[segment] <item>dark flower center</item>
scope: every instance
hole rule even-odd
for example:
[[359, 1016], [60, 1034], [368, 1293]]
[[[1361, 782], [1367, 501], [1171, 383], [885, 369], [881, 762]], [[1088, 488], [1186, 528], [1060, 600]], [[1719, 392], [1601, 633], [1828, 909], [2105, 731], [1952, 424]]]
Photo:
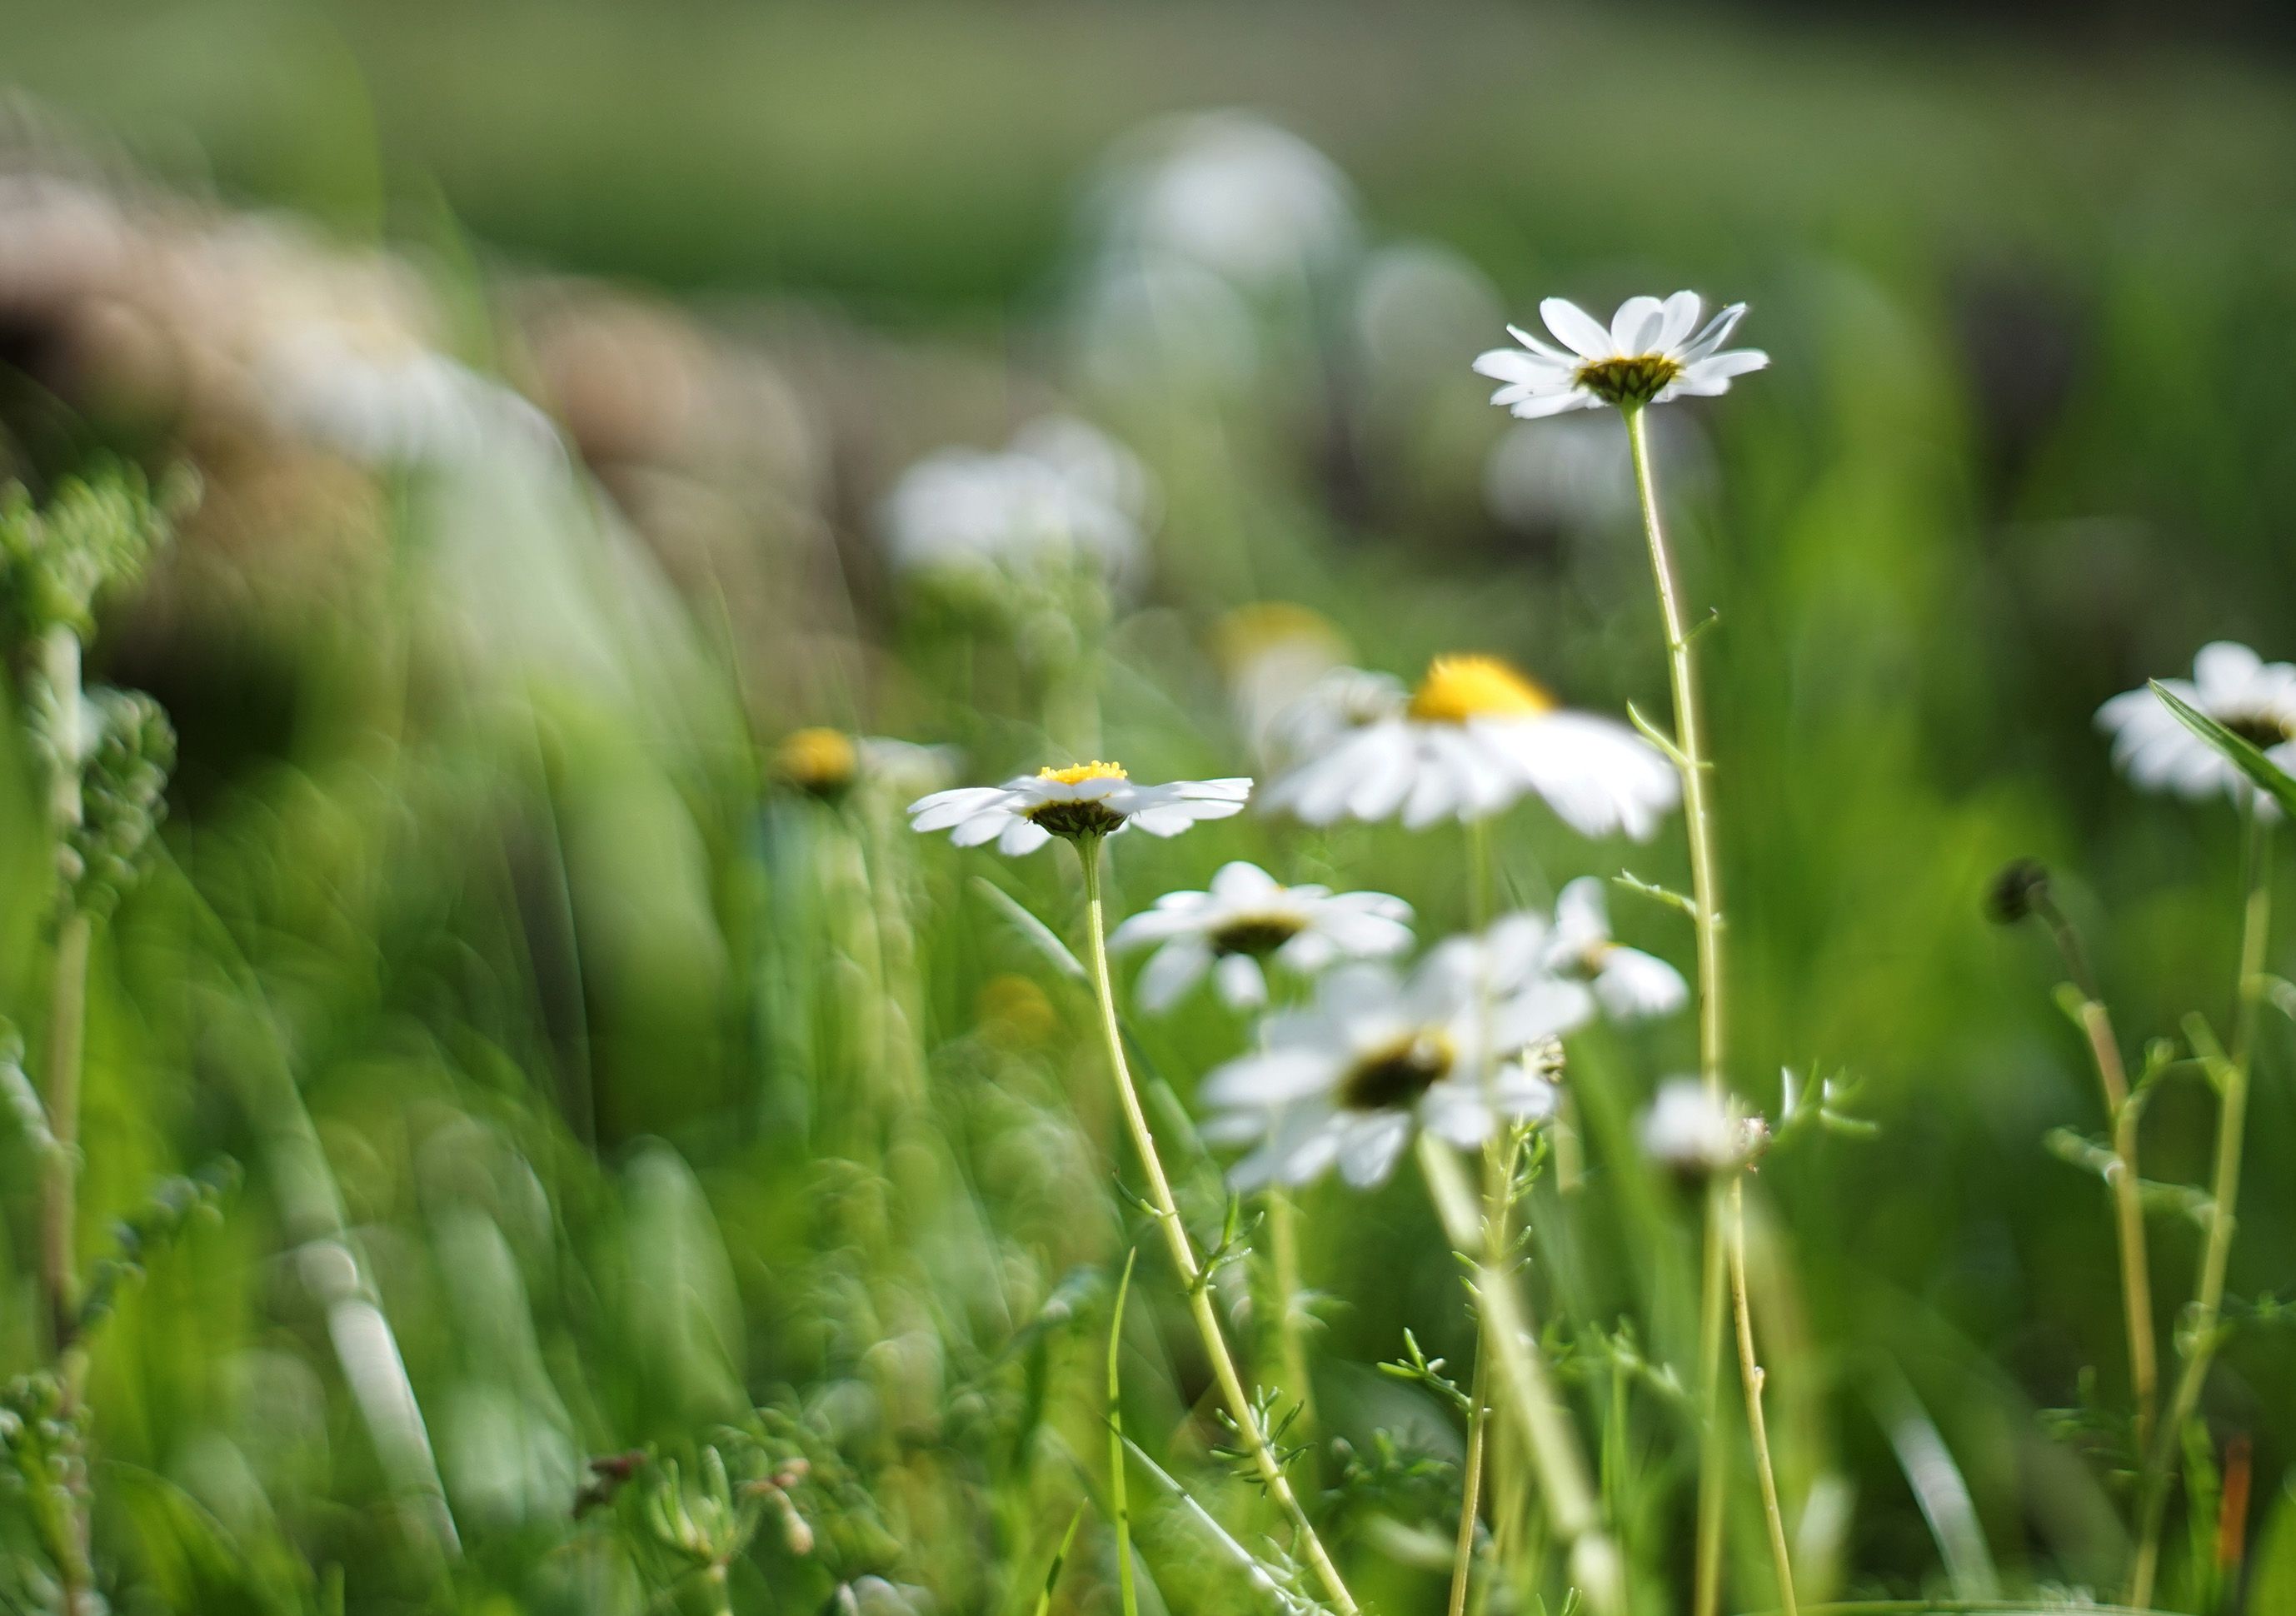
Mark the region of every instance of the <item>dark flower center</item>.
[[1344, 1077], [1336, 1093], [1341, 1107], [1350, 1112], [1371, 1112], [1405, 1108], [1415, 1103], [1433, 1084], [1448, 1075], [1456, 1056], [1450, 1040], [1439, 1030], [1422, 1030], [1364, 1054]]
[[1668, 356], [1653, 354], [1590, 361], [1578, 367], [1576, 381], [1589, 391], [1614, 406], [1628, 407], [1649, 403], [1683, 372], [1680, 363]]
[[1108, 834], [1122, 825], [1125, 816], [1111, 809], [1102, 800], [1046, 801], [1027, 811], [1025, 817], [1055, 836], [1075, 839]]
[[2293, 738], [2290, 726], [2282, 718], [2264, 713], [2236, 713], [2219, 717], [2218, 721], [2226, 729], [2260, 749], [2270, 749]]
[[1258, 958], [1267, 956], [1299, 934], [1304, 926], [1297, 918], [1283, 915], [1243, 915], [1211, 931], [1207, 940], [1215, 954], [1223, 956], [1244, 955]]

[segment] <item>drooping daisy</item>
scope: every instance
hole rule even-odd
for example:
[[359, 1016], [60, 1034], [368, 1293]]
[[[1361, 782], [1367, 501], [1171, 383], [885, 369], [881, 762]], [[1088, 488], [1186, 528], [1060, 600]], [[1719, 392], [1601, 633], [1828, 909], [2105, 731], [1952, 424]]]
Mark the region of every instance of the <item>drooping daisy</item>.
[[904, 473], [885, 504], [882, 523], [889, 559], [902, 572], [948, 575], [986, 586], [1085, 566], [1115, 583], [1136, 572], [1143, 559], [1143, 529], [1150, 501], [1147, 474], [1130, 453], [1081, 421], [1056, 415], [1029, 423], [1004, 451], [944, 449], [924, 458]]
[[1639, 1131], [1644, 1152], [1655, 1161], [1688, 1177], [1734, 1171], [1750, 1164], [1768, 1142], [1768, 1128], [1760, 1118], [1743, 1114], [1727, 1097], [1715, 1094], [1695, 1078], [1677, 1077], [1662, 1084], [1641, 1118]]
[[[2255, 651], [2235, 643], [2219, 641], [2203, 646], [2194, 659], [2193, 680], [2163, 680], [2163, 685], [2194, 708], [2258, 746], [2279, 767], [2296, 772], [2296, 666], [2286, 662], [2265, 663]], [[2245, 803], [2254, 789], [2232, 762], [2184, 725], [2149, 687], [2122, 693], [2105, 702], [2095, 716], [2099, 727], [2112, 736], [2114, 760], [2138, 786], [2197, 800], [2221, 791]], [[2267, 798], [2258, 803], [2260, 813], [2277, 814], [2276, 806]]]
[[1431, 952], [1407, 978], [1380, 964], [1348, 964], [1322, 978], [1311, 1006], [1268, 1019], [1263, 1049], [1214, 1070], [1202, 1085], [1201, 1098], [1215, 1112], [1204, 1131], [1216, 1144], [1258, 1144], [1230, 1172], [1231, 1183], [1243, 1190], [1272, 1181], [1305, 1184], [1336, 1165], [1349, 1183], [1363, 1187], [1383, 1181], [1419, 1128], [1463, 1148], [1480, 1144], [1506, 1120], [1537, 1120], [1555, 1105], [1547, 1043], [1584, 1024], [1595, 1009], [1588, 988], [1540, 971], [1548, 928], [1538, 916], [1514, 915], [1480, 937], [1452, 939]]
[[1294, 732], [1298, 742], [1320, 741], [1320, 748], [1263, 793], [1263, 805], [1319, 825], [1348, 817], [1374, 822], [1399, 814], [1406, 827], [1418, 829], [1445, 819], [1472, 821], [1505, 810], [1528, 792], [1538, 793], [1566, 822], [1588, 837], [1620, 833], [1645, 841], [1679, 799], [1679, 778], [1662, 754], [1627, 726], [1608, 718], [1564, 710], [1551, 693], [1495, 657], [1439, 656], [1414, 692], [1362, 674], [1343, 693], [1355, 705], [1341, 711], [1320, 701]]
[[1095, 762], [1018, 776], [997, 787], [965, 787], [935, 792], [909, 805], [913, 829], [924, 833], [948, 829], [954, 844], [966, 848], [995, 840], [1001, 852], [1015, 857], [1032, 852], [1056, 836], [1083, 842], [1137, 827], [1159, 837], [1173, 837], [1200, 821], [1226, 817], [1240, 812], [1250, 793], [1251, 780], [1240, 777], [1144, 786], [1132, 782], [1119, 763]]
[[1275, 965], [1305, 979], [1342, 960], [1384, 958], [1407, 951], [1412, 942], [1410, 906], [1400, 898], [1376, 892], [1334, 893], [1323, 885], [1284, 886], [1254, 864], [1237, 860], [1220, 868], [1205, 891], [1168, 892], [1152, 909], [1128, 918], [1113, 931], [1109, 945], [1117, 951], [1160, 944], [1141, 973], [1136, 988], [1144, 1009], [1166, 1011], [1209, 972], [1223, 999], [1237, 1009], [1256, 1009], [1267, 1002], [1267, 966]]
[[1611, 935], [1604, 882], [1598, 877], [1583, 877], [1567, 884], [1558, 898], [1555, 926], [1547, 957], [1547, 967], [1559, 974], [1576, 974], [1589, 981], [1605, 1013], [1620, 1021], [1670, 1014], [1688, 1003], [1688, 985], [1671, 964], [1650, 954], [1616, 943]]
[[1721, 350], [1747, 307], [1742, 303], [1725, 308], [1693, 336], [1703, 305], [1697, 293], [1684, 290], [1663, 300], [1651, 296], [1632, 297], [1619, 308], [1608, 328], [1567, 299], [1551, 298], [1541, 303], [1541, 318], [1563, 347], [1560, 349], [1515, 326], [1507, 328], [1521, 348], [1488, 350], [1473, 361], [1475, 372], [1503, 382], [1490, 402], [1508, 407], [1517, 417], [1532, 418], [1606, 406], [1628, 409], [1683, 396], [1712, 396], [1726, 391], [1733, 378], [1767, 366], [1769, 357], [1759, 349]]

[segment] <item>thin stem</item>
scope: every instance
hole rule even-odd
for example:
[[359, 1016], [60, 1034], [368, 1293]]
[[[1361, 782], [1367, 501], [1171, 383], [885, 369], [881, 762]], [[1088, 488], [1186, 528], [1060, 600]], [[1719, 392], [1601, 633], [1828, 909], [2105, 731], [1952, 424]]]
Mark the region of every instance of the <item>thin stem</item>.
[[2158, 1398], [2158, 1368], [2138, 1161], [2139, 1108], [2131, 1103], [2126, 1071], [2114, 1029], [2078, 931], [2053, 900], [2046, 884], [2038, 884], [2030, 897], [2034, 914], [2048, 927], [2081, 998], [2077, 1014], [2091, 1051], [2112, 1135], [2115, 1164], [2108, 1181], [2113, 1199], [2137, 1448], [2140, 1454], [2151, 1445]]
[[1138, 1604], [1132, 1557], [1124, 1439], [1121, 1421], [1119, 1359], [1125, 1306], [1138, 1252], [1136, 1247], [1129, 1250], [1112, 1311], [1107, 1361], [1107, 1388], [1111, 1472], [1111, 1505], [1114, 1521], [1121, 1616], [1138, 1616]]
[[1124, 1116], [1150, 1189], [1150, 1198], [1188, 1299], [1189, 1307], [1230, 1415], [1266, 1489], [1292, 1522], [1300, 1550], [1341, 1616], [1356, 1616], [1359, 1609], [1298, 1499], [1282, 1464], [1268, 1443], [1227, 1345], [1212, 1301], [1209, 1276], [1203, 1273], [1178, 1209], [1128, 1068], [1116, 1008], [1106, 947], [1099, 840], [1095, 838], [1077, 841], [1086, 899], [1089, 961], [1108, 1055]]
[[1622, 1566], [1615, 1546], [1603, 1530], [1598, 1501], [1582, 1456], [1531, 1326], [1529, 1317], [1508, 1276], [1488, 1260], [1474, 1192], [1449, 1146], [1424, 1133], [1418, 1142], [1419, 1159], [1436, 1209], [1454, 1249], [1474, 1263], [1479, 1306], [1485, 1322], [1484, 1341], [1497, 1349], [1492, 1354], [1494, 1374], [1505, 1389], [1505, 1405], [1537, 1472], [1546, 1508], [1559, 1537], [1569, 1546], [1570, 1576], [1592, 1610], [1604, 1616], [1615, 1616], [1626, 1609]]
[[1799, 1616], [1792, 1568], [1768, 1443], [1762, 1393], [1765, 1374], [1757, 1358], [1748, 1288], [1743, 1183], [1742, 1176], [1734, 1177], [1729, 1187], [1729, 1265], [1740, 1367], [1767, 1532], [1775, 1573], [1782, 1616]]
[[2270, 923], [2269, 826], [2252, 794], [2249, 801], [2244, 854], [2244, 905], [2233, 1043], [2229, 1054], [2214, 1062], [2221, 1099], [2210, 1215], [2201, 1273], [2190, 1316], [2189, 1346], [2165, 1420], [2156, 1431], [2146, 1459], [2140, 1495], [2139, 1531], [2127, 1603], [2141, 1608], [2150, 1603], [2157, 1574], [2161, 1530], [2181, 1431], [2194, 1414], [2218, 1341], [2223, 1294], [2236, 1218], [2250, 1070]]
[[[1689, 844], [1696, 939], [1702, 1081], [1718, 1100], [1725, 1095], [1724, 916], [1709, 787], [1712, 767], [1708, 756], [1690, 638], [1685, 626], [1679, 587], [1660, 522], [1644, 408], [1623, 410], [1669, 658], [1677, 757]], [[1693, 1616], [1712, 1616], [1718, 1608], [1726, 1473], [1721, 1453], [1720, 1391], [1724, 1315], [1720, 1293], [1726, 1267], [1717, 1199], [1709, 1196], [1705, 1233], [1700, 1345], [1701, 1394], [1704, 1436], [1698, 1498]]]
[[1455, 1542], [1454, 1560], [1447, 1616], [1464, 1616], [1471, 1584], [1480, 1508], [1484, 1452], [1488, 1439], [1488, 1351], [1479, 1352], [1471, 1382], [1467, 1447], [1463, 1464], [1461, 1512]]

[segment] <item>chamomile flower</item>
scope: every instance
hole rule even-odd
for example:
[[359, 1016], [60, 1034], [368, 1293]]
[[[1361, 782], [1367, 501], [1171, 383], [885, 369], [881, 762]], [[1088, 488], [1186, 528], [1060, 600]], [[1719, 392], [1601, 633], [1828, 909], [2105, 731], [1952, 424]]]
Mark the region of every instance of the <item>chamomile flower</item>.
[[1539, 1120], [1555, 1107], [1551, 1041], [1584, 1024], [1595, 1010], [1588, 988], [1540, 971], [1548, 930], [1538, 916], [1514, 915], [1480, 937], [1453, 939], [1431, 952], [1407, 978], [1375, 962], [1346, 964], [1322, 978], [1310, 1007], [1268, 1019], [1263, 1048], [1213, 1070], [1200, 1092], [1214, 1113], [1203, 1131], [1215, 1144], [1257, 1144], [1228, 1175], [1236, 1188], [1312, 1181], [1336, 1164], [1349, 1183], [1365, 1187], [1386, 1179], [1414, 1132], [1423, 1128], [1462, 1148], [1480, 1144], [1505, 1121]]
[[[2202, 647], [2194, 659], [2193, 680], [2163, 680], [2163, 685], [2194, 708], [2258, 746], [2280, 767], [2296, 772], [2296, 664], [2264, 662], [2255, 651], [2233, 642], [2216, 642]], [[2112, 735], [2114, 761], [2141, 787], [2196, 799], [2222, 792], [2244, 803], [2254, 792], [2247, 779], [2226, 757], [2187, 728], [2148, 687], [2123, 693], [2104, 702], [2095, 717], [2099, 727]], [[2259, 813], [2277, 814], [2276, 806], [2267, 799], [2259, 801]]]
[[1333, 893], [1323, 885], [1285, 886], [1254, 864], [1236, 860], [1216, 873], [1207, 890], [1167, 893], [1151, 909], [1128, 918], [1113, 931], [1109, 945], [1117, 951], [1156, 946], [1136, 986], [1142, 1005], [1152, 1012], [1164, 1012], [1210, 973], [1222, 999], [1236, 1009], [1258, 1009], [1267, 1001], [1267, 967], [1278, 966], [1298, 977], [1310, 977], [1343, 960], [1386, 957], [1406, 952], [1412, 943], [1410, 906], [1400, 898], [1376, 892]]
[[1744, 1115], [1725, 1096], [1717, 1095], [1693, 1077], [1676, 1077], [1662, 1084], [1641, 1119], [1638, 1134], [1645, 1154], [1686, 1177], [1734, 1171], [1750, 1164], [1768, 1142], [1768, 1128], [1760, 1118]]
[[1743, 303], [1725, 308], [1694, 333], [1703, 305], [1696, 293], [1684, 290], [1663, 300], [1646, 295], [1631, 298], [1618, 308], [1608, 328], [1567, 299], [1549, 298], [1541, 304], [1541, 316], [1562, 348], [1558, 349], [1515, 326], [1507, 328], [1521, 348], [1488, 350], [1473, 361], [1475, 372], [1504, 383], [1490, 400], [1527, 419], [1606, 406], [1629, 409], [1684, 396], [1712, 396], [1726, 391], [1733, 378], [1767, 366], [1769, 357], [1759, 349], [1722, 350], [1745, 309]]
[[1013, 857], [1033, 852], [1055, 836], [1079, 841], [1117, 833], [1136, 826], [1158, 837], [1173, 837], [1200, 821], [1227, 817], [1241, 811], [1252, 783], [1245, 777], [1144, 785], [1132, 781], [1119, 763], [1095, 762], [1014, 777], [1001, 786], [957, 788], [932, 793], [909, 805], [913, 829], [924, 833], [947, 830], [955, 845], [966, 848], [995, 841], [1002, 852]]
[[1616, 943], [1611, 934], [1604, 883], [1599, 877], [1584, 877], [1569, 882], [1560, 894], [1546, 964], [1555, 973], [1578, 975], [1589, 982], [1604, 1013], [1620, 1021], [1666, 1015], [1679, 1010], [1688, 1002], [1688, 987], [1681, 974], [1669, 964], [1650, 954]]
[[1347, 818], [1375, 822], [1397, 816], [1414, 830], [1444, 820], [1473, 821], [1500, 812], [1533, 792], [1575, 829], [1590, 837], [1620, 833], [1645, 841], [1679, 799], [1679, 781], [1663, 755], [1627, 726], [1605, 718], [1564, 710], [1551, 693], [1495, 657], [1439, 656], [1414, 692], [1364, 674], [1311, 703], [1292, 730], [1293, 741], [1316, 750], [1264, 793], [1264, 805], [1319, 825]]

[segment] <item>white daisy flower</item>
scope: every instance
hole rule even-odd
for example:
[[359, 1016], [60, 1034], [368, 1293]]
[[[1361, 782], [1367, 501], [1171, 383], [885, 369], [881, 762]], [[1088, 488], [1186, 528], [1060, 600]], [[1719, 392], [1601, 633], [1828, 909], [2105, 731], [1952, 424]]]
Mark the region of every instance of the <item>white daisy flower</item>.
[[1734, 1171], [1749, 1164], [1767, 1143], [1768, 1129], [1760, 1118], [1744, 1115], [1725, 1096], [1716, 1095], [1696, 1078], [1677, 1077], [1662, 1084], [1641, 1119], [1639, 1131], [1644, 1151], [1653, 1160], [1678, 1172], [1693, 1176]]
[[904, 473], [885, 504], [882, 521], [890, 560], [898, 571], [968, 575], [991, 583], [1008, 575], [1028, 577], [1082, 563], [1115, 583], [1136, 573], [1144, 558], [1144, 527], [1151, 503], [1148, 474], [1130, 453], [1081, 421], [1054, 415], [1029, 423], [1003, 452], [948, 448], [927, 456]]
[[1160, 121], [1130, 142], [1104, 185], [1100, 200], [1111, 243], [1142, 254], [1165, 256], [1203, 267], [1245, 287], [1287, 286], [1301, 271], [1346, 254], [1358, 237], [1352, 187], [1333, 162], [1298, 135], [1246, 112], [1214, 111]]
[[1495, 657], [1447, 655], [1435, 660], [1419, 686], [1406, 697], [1398, 684], [1357, 672], [1346, 685], [1334, 680], [1306, 703], [1288, 738], [1318, 750], [1264, 792], [1263, 805], [1319, 825], [1347, 817], [1376, 822], [1399, 814], [1406, 827], [1419, 829], [1445, 819], [1475, 821], [1508, 808], [1526, 792], [1535, 792], [1580, 833], [1648, 839], [1679, 800], [1679, 778], [1664, 756], [1625, 724], [1563, 709], [1551, 693]]
[[1702, 304], [1693, 291], [1682, 291], [1663, 300], [1648, 295], [1631, 298], [1619, 308], [1608, 329], [1572, 301], [1553, 297], [1541, 303], [1542, 316], [1562, 350], [1514, 326], [1507, 328], [1521, 348], [1488, 350], [1473, 361], [1475, 372], [1503, 382], [1490, 401], [1523, 418], [1548, 416], [1576, 409], [1603, 407], [1635, 408], [1683, 396], [1712, 396], [1726, 391], [1733, 378], [1767, 366], [1768, 355], [1756, 349], [1720, 350], [1747, 308], [1742, 302], [1724, 308], [1694, 334]]
[[1313, 976], [1341, 960], [1382, 958], [1406, 952], [1412, 943], [1410, 906], [1398, 898], [1374, 892], [1333, 893], [1323, 885], [1284, 886], [1254, 864], [1237, 860], [1220, 868], [1205, 891], [1168, 892], [1152, 909], [1128, 918], [1111, 935], [1110, 947], [1117, 951], [1160, 944], [1139, 976], [1136, 989], [1143, 1007], [1158, 1013], [1167, 1010], [1209, 972], [1223, 1000], [1236, 1009], [1258, 1009], [1268, 1000], [1266, 966], [1276, 965], [1301, 978]]
[[1159, 837], [1173, 837], [1200, 821], [1227, 817], [1240, 812], [1250, 792], [1250, 778], [1232, 778], [1152, 785], [1134, 783], [1119, 763], [1096, 762], [1017, 776], [1000, 786], [958, 788], [932, 793], [909, 805], [913, 830], [926, 833], [948, 829], [953, 843], [964, 848], [995, 841], [1000, 851], [1014, 857], [1032, 852], [1055, 836], [1078, 841], [1114, 834], [1136, 826]]
[[[2256, 652], [2242, 644], [2220, 641], [2203, 646], [2194, 659], [2193, 680], [2163, 680], [2162, 685], [2183, 701], [2259, 747], [2280, 767], [2296, 773], [2296, 664], [2264, 662]], [[2095, 717], [2099, 727], [2112, 735], [2114, 761], [2140, 786], [2195, 800], [2222, 791], [2245, 804], [2254, 789], [2231, 761], [2185, 726], [2149, 687], [2123, 693], [2103, 704]], [[2259, 800], [2259, 812], [2276, 816], [2277, 807], [2268, 798]]]
[[1582, 877], [1567, 884], [1558, 898], [1554, 931], [1546, 960], [1547, 969], [1560, 974], [1576, 974], [1589, 981], [1605, 1013], [1622, 1021], [1669, 1014], [1683, 1008], [1690, 997], [1686, 981], [1671, 964], [1650, 954], [1615, 943], [1611, 935], [1604, 882], [1597, 877]]
[[271, 338], [254, 358], [254, 381], [273, 418], [283, 427], [365, 465], [379, 466], [474, 462], [513, 448], [563, 458], [556, 428], [540, 410], [514, 391], [393, 330], [345, 320], [318, 320], [290, 325]]
[[1360, 1188], [1384, 1181], [1418, 1128], [1464, 1148], [1480, 1144], [1506, 1120], [1538, 1120], [1554, 1110], [1553, 1040], [1587, 1022], [1595, 1008], [1586, 986], [1548, 976], [1538, 968], [1549, 938], [1542, 918], [1521, 914], [1504, 919], [1480, 938], [1454, 938], [1431, 952], [1407, 979], [1380, 964], [1350, 963], [1323, 977], [1311, 1006], [1267, 1020], [1263, 1049], [1216, 1068], [1201, 1086], [1201, 1097], [1215, 1112], [1203, 1131], [1214, 1143], [1258, 1144], [1229, 1174], [1235, 1188], [1312, 1181], [1336, 1163], [1346, 1180]]

